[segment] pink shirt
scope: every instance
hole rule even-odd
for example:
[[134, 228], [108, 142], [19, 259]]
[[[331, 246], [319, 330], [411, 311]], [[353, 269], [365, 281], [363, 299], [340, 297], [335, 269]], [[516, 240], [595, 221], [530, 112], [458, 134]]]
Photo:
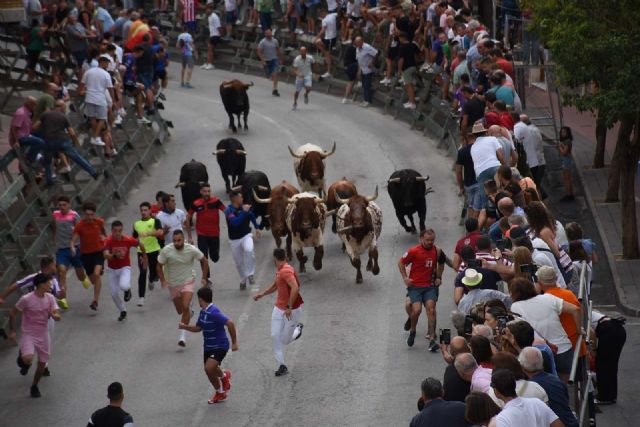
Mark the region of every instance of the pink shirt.
[[[31, 121], [32, 114], [25, 106], [21, 106], [23, 107], [18, 108], [16, 112], [12, 118], [10, 125], [11, 128], [16, 128], [17, 137], [20, 138], [29, 135], [31, 131], [32, 125], [32, 119]], [[9, 142], [11, 146], [18, 144], [18, 140], [13, 137], [11, 131], [9, 137]]]
[[46, 341], [48, 338], [48, 319], [51, 312], [59, 309], [55, 298], [51, 293], [46, 293], [43, 297], [39, 297], [35, 291], [27, 294], [21, 297], [14, 307], [22, 313], [21, 331], [23, 335], [28, 335], [38, 340]]
[[471, 391], [479, 391], [484, 393], [488, 393], [491, 387], [490, 385], [491, 381], [492, 369], [481, 367], [483, 366], [479, 366], [474, 372], [472, 376], [471, 385]]

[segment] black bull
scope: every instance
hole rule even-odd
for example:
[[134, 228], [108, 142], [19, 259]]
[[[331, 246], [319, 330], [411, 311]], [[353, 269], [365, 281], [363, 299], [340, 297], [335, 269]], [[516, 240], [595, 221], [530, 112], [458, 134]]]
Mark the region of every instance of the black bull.
[[244, 129], [248, 130], [247, 120], [250, 107], [247, 92], [248, 88], [253, 85], [253, 82], [246, 84], [238, 80], [223, 81], [220, 86], [220, 95], [225, 109], [229, 117], [229, 128], [235, 133], [237, 133], [237, 128], [235, 124], [234, 114], [238, 119], [238, 127], [241, 127], [240, 118], [242, 115], [244, 119]]
[[261, 198], [268, 198], [270, 195], [271, 189], [268, 177], [262, 171], [249, 170], [251, 171], [247, 171], [238, 178], [237, 185], [232, 188], [235, 191], [242, 192], [244, 203], [252, 205], [252, 209], [257, 219], [260, 218], [260, 223], [265, 229], [269, 229], [270, 226], [266, 204], [258, 203], [254, 200], [253, 193], [254, 192]]
[[192, 207], [193, 201], [200, 197], [200, 184], [208, 182], [208, 173], [205, 165], [193, 159], [191, 161], [183, 165], [180, 171], [179, 181], [176, 185], [176, 187], [180, 187], [184, 206], [187, 211]]
[[[393, 172], [388, 181], [388, 193], [393, 203], [396, 215], [400, 223], [407, 232], [416, 232], [416, 229], [413, 217], [414, 213], [418, 213], [420, 231], [425, 230], [426, 210], [427, 212], [426, 199], [426, 194], [432, 192], [431, 188], [427, 189], [425, 183], [430, 177], [424, 177], [416, 171], [411, 169], [404, 169]], [[410, 225], [407, 222], [405, 217], [409, 217]]]
[[216, 151], [212, 154], [216, 154], [216, 159], [219, 165], [227, 193], [230, 192], [232, 186], [237, 185], [238, 179], [245, 171], [246, 165], [246, 152], [241, 142], [234, 138], [227, 138], [221, 140], [216, 146]]

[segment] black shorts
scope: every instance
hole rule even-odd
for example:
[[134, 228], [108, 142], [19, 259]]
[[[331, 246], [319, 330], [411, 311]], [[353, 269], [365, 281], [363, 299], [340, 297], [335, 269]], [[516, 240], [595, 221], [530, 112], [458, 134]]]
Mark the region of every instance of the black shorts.
[[387, 58], [388, 59], [393, 61], [394, 60], [398, 57], [399, 51], [399, 47], [397, 46], [393, 46], [395, 47], [390, 47], [388, 51]]
[[128, 95], [133, 95], [137, 92], [139, 88], [138, 87], [135, 83], [131, 84], [129, 83], [125, 83], [124, 86], [124, 88]]
[[222, 362], [228, 353], [228, 349], [213, 349], [211, 350], [205, 350], [204, 353], [204, 361], [205, 365], [207, 361], [210, 357], [211, 358], [217, 361], [219, 365]]
[[80, 255], [83, 266], [87, 275], [93, 274], [96, 266], [100, 266], [103, 270], [104, 263], [104, 259], [103, 252], [99, 251], [100, 252], [95, 252], [83, 254]]
[[219, 259], [219, 251], [220, 241], [219, 237], [215, 236], [205, 236], [197, 235], [197, 246], [199, 250], [203, 253], [205, 258], [209, 257], [215, 264]]
[[159, 80], [163, 80], [167, 77], [167, 73], [166, 70], [158, 70], [154, 72], [154, 76], [153, 80], [155, 81]]
[[215, 46], [220, 42], [221, 38], [220, 36], [213, 36], [209, 38], [209, 43], [210, 45]]
[[34, 51], [28, 50], [26, 51], [27, 55], [27, 69], [34, 71], [35, 71], [37, 63], [38, 63], [41, 52], [39, 51]]
[[344, 68], [344, 70], [347, 76], [349, 81], [352, 82], [356, 80], [357, 79], [358, 67], [358, 63], [356, 62], [351, 64], [350, 64]]
[[322, 41], [324, 45], [327, 50], [332, 50], [336, 45], [337, 41], [337, 37], [332, 39], [327, 39], [323, 38]]

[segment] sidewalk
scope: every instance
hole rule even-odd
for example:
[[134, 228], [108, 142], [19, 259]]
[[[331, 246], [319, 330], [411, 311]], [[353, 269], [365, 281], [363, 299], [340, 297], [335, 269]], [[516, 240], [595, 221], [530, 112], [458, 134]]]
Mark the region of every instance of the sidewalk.
[[[616, 303], [625, 315], [640, 316], [640, 260], [623, 260], [621, 241], [622, 231], [621, 222], [620, 203], [604, 203], [608, 177], [609, 168], [595, 169], [591, 168], [595, 146], [595, 116], [589, 113], [581, 113], [572, 108], [564, 107], [563, 112], [564, 124], [571, 127], [574, 135], [573, 154], [576, 165], [574, 177], [574, 182], [579, 185], [576, 189], [577, 196], [575, 202], [553, 204], [561, 216], [566, 213], [574, 213], [583, 209], [591, 210], [595, 227], [595, 233], [588, 230], [590, 226], [585, 227], [586, 237], [594, 238], [600, 244], [598, 252], [601, 261], [596, 265], [596, 275], [599, 279], [599, 289], [594, 289], [594, 304], [599, 305], [607, 305]], [[548, 101], [547, 94], [541, 90], [533, 87], [527, 90], [527, 105], [536, 109], [547, 109]], [[608, 131], [605, 163], [609, 165], [614, 148], [617, 128]], [[607, 282], [606, 277], [611, 277], [612, 289], [607, 285], [601, 285]], [[608, 264], [610, 272], [603, 271], [602, 264]], [[615, 301], [611, 302], [612, 290], [614, 290]]]

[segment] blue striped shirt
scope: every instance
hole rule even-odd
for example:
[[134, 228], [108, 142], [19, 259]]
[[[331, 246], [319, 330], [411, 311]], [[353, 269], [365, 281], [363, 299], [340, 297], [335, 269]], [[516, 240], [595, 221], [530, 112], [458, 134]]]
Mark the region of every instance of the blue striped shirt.
[[[29, 275], [17, 281], [16, 282], [16, 288], [22, 292], [22, 294], [26, 294], [35, 290], [34, 281], [35, 276], [41, 273], [41, 271], [37, 272]], [[55, 296], [60, 290], [59, 284], [57, 278], [54, 276], [52, 276], [52, 282], [51, 293]]]
[[201, 311], [196, 325], [202, 329], [204, 341], [204, 350], [222, 349], [225, 350], [229, 350], [229, 340], [225, 328], [228, 318], [212, 303]]

